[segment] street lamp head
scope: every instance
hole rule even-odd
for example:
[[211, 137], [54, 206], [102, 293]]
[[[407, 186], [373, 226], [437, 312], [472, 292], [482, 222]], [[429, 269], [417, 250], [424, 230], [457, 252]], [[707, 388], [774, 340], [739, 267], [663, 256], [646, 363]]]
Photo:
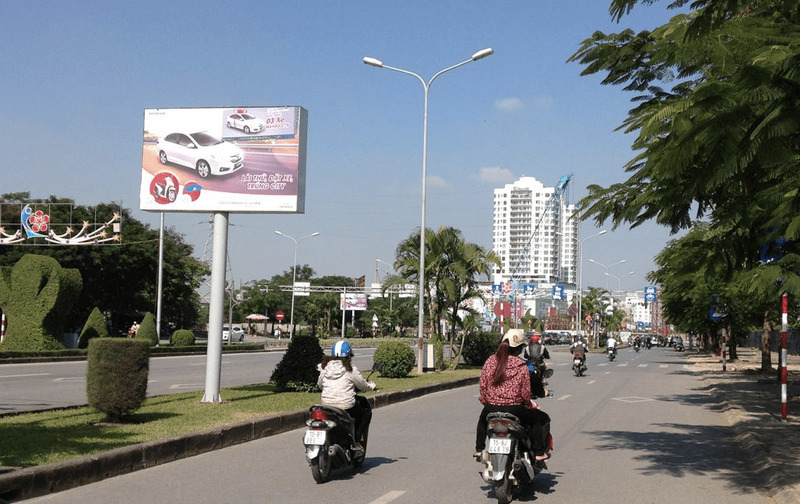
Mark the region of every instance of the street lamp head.
[[384, 66], [383, 62], [375, 58], [369, 57], [363, 57], [363, 62], [368, 65], [374, 66], [379, 68]]
[[312, 237], [318, 236], [321, 233], [319, 232], [315, 232], [310, 235]]
[[[490, 48], [486, 48], [474, 53], [471, 58], [473, 62], [483, 58], [487, 57], [493, 54], [494, 50]], [[365, 61], [366, 63], [366, 59], [365, 57]]]
[[275, 230], [274, 233], [278, 235], [282, 235], [283, 237], [283, 233], [277, 230]]
[[599, 236], [607, 233], [607, 230], [604, 229], [602, 230], [598, 233], [597, 234], [596, 236]]

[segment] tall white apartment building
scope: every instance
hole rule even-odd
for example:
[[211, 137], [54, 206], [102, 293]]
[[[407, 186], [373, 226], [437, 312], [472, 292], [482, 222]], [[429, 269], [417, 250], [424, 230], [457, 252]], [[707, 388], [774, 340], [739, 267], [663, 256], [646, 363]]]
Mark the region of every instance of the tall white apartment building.
[[546, 187], [534, 177], [522, 177], [517, 181], [494, 190], [493, 250], [502, 260], [502, 265], [493, 269], [493, 283], [499, 284], [512, 280], [520, 282], [543, 284], [576, 284], [578, 235], [579, 230], [578, 221], [569, 219], [575, 213], [575, 205], [566, 203], [563, 191], [553, 187]]

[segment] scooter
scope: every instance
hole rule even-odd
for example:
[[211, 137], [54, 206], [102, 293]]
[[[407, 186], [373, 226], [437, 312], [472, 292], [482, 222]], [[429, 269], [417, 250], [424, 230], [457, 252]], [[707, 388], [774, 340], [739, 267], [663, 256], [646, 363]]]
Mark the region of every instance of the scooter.
[[[309, 418], [306, 423], [308, 427], [304, 435], [303, 441], [305, 448], [306, 458], [311, 468], [312, 476], [317, 483], [326, 483], [330, 478], [332, 470], [347, 466], [351, 466], [357, 470], [361, 467], [365, 458], [368, 438], [369, 421], [365, 421], [359, 441], [363, 450], [356, 450], [354, 419], [345, 410], [324, 404], [317, 404], [310, 407], [309, 412]], [[356, 400], [360, 401], [364, 407], [372, 411], [368, 401], [361, 396], [357, 396]], [[377, 363], [367, 377], [367, 382], [374, 371], [381, 369]]]
[[641, 345], [639, 341], [637, 340], [636, 340], [633, 345], [635, 351], [638, 353], [640, 349]]
[[616, 349], [613, 347], [611, 347], [607, 349], [607, 356], [609, 361], [613, 361], [615, 359], [616, 355]]
[[576, 352], [573, 356], [573, 364], [572, 368], [574, 373], [578, 377], [582, 376], [587, 369], [585, 362], [585, 357], [580, 354]]

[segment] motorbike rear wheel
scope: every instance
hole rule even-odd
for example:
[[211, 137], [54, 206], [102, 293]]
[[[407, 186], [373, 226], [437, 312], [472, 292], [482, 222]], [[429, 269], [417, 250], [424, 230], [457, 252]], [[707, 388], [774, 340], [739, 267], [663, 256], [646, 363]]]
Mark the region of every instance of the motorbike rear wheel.
[[512, 497], [511, 493], [512, 487], [507, 474], [502, 481], [498, 482], [494, 488], [495, 494], [497, 498], [499, 504], [508, 504], [512, 501]]
[[311, 462], [311, 469], [313, 478], [318, 483], [325, 483], [330, 478], [331, 466], [331, 461], [328, 452], [329, 446], [327, 443], [321, 447], [319, 454]]

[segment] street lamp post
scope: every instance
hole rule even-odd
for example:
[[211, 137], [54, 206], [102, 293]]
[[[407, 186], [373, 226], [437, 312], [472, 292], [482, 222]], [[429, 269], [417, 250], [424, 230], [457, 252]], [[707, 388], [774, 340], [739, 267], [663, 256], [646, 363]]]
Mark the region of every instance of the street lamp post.
[[425, 241], [426, 219], [426, 188], [427, 166], [427, 136], [428, 114], [428, 98], [430, 86], [437, 77], [444, 73], [471, 62], [484, 58], [493, 54], [493, 49], [487, 48], [473, 54], [471, 58], [437, 72], [427, 83], [423, 78], [414, 72], [386, 65], [376, 58], [368, 57], [362, 58], [365, 64], [394, 71], [412, 76], [418, 79], [423, 86], [424, 98], [423, 133], [421, 211], [420, 244], [419, 290], [418, 309], [418, 372], [423, 373], [423, 349], [424, 315], [425, 273]]
[[294, 315], [296, 280], [297, 256], [298, 242], [304, 239], [314, 237], [319, 235], [319, 232], [315, 232], [310, 235], [304, 236], [298, 239], [296, 239], [277, 230], [276, 229], [275, 234], [285, 237], [293, 241], [295, 246], [294, 249], [293, 277], [291, 305], [290, 320], [290, 338], [293, 338], [294, 334]]
[[[627, 260], [623, 259], [615, 263], [613, 263], [607, 266], [593, 259], [589, 259], [589, 261], [599, 266], [604, 267], [605, 271], [604, 275], [609, 276], [609, 270], [614, 266], [616, 266], [627, 262]], [[606, 278], [606, 290], [608, 290], [608, 283]]]
[[584, 242], [607, 233], [605, 229], [582, 240], [578, 240], [579, 245], [578, 256], [578, 281], [577, 288], [578, 300], [576, 322], [576, 331], [580, 332], [582, 325], [582, 264], [583, 244]]

